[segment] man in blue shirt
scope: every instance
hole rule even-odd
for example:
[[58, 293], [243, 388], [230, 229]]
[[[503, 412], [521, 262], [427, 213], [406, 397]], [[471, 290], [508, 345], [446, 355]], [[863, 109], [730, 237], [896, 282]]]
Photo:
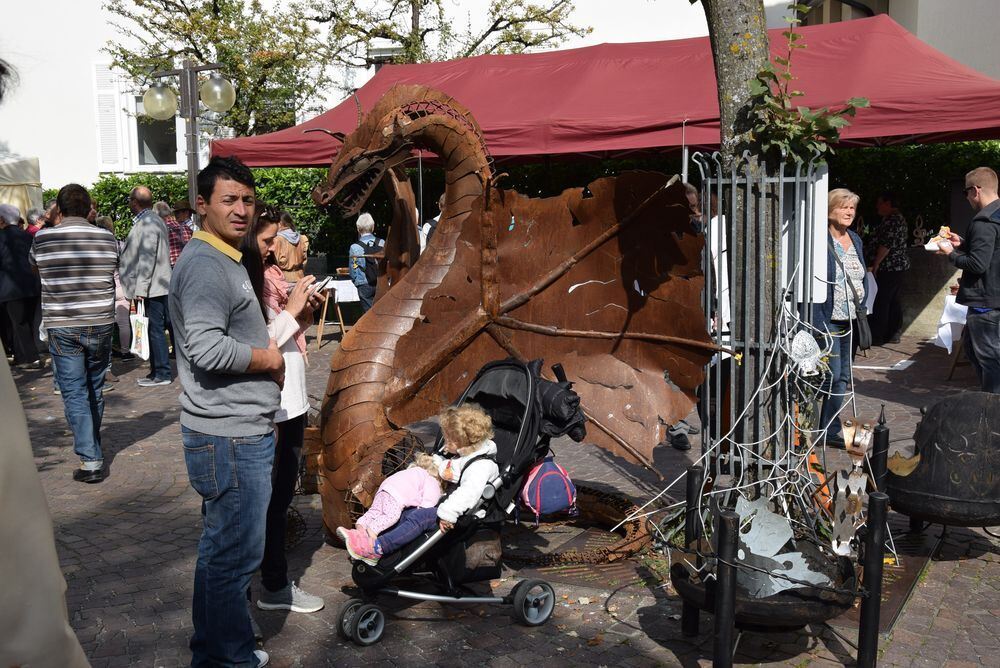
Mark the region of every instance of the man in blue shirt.
[[349, 252], [350, 272], [351, 279], [358, 291], [363, 313], [368, 311], [372, 307], [376, 290], [377, 279], [379, 271], [378, 266], [378, 259], [372, 256], [382, 254], [385, 242], [374, 235], [374, 218], [368, 213], [362, 213], [358, 218], [356, 225], [360, 240], [350, 246]]

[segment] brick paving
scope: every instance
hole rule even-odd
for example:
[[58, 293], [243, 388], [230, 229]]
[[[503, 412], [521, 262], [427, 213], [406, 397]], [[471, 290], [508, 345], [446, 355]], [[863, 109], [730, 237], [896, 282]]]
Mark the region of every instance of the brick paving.
[[[53, 517], [57, 546], [68, 587], [67, 602], [71, 622], [94, 666], [181, 666], [190, 661], [187, 643], [191, 630], [189, 604], [196, 547], [201, 525], [199, 498], [189, 486], [180, 449], [176, 382], [169, 387], [139, 388], [134, 382], [146, 372], [142, 362], [114, 363], [121, 380], [108, 396], [103, 435], [110, 476], [102, 485], [87, 486], [70, 480], [76, 464], [59, 397], [53, 395], [50, 372], [22, 372], [15, 377], [27, 414], [37, 463]], [[399, 603], [390, 606], [385, 640], [365, 650], [340, 641], [335, 631], [337, 610], [352, 592], [345, 552], [324, 542], [318, 496], [299, 496], [294, 503], [306, 522], [306, 534], [289, 555], [291, 576], [307, 590], [325, 597], [327, 608], [313, 615], [256, 611], [274, 667], [463, 665], [518, 666], [546, 662], [552, 665], [695, 666], [711, 664], [711, 616], [702, 615], [702, 634], [691, 640], [680, 635], [680, 602], [669, 586], [656, 583], [588, 587], [556, 583], [558, 605], [551, 623], [532, 630], [517, 625], [502, 607]], [[951, 666], [1000, 665], [1000, 543], [979, 530], [950, 529], [939, 557], [930, 564], [889, 637], [883, 639], [880, 666]], [[877, 349], [857, 364], [882, 368], [911, 357], [915, 362], [910, 368], [859, 370], [856, 378], [860, 414], [874, 417], [884, 401], [895, 448], [907, 448], [922, 406], [948, 394], [971, 390], [975, 382], [969, 367], [959, 367], [953, 381], [945, 381], [949, 364], [944, 352], [915, 340]], [[736, 658], [738, 664], [786, 666], [854, 665], [854, 648], [825, 628], [809, 628], [799, 632], [743, 635]], [[561, 443], [556, 448], [577, 481], [622, 491], [638, 501], [662, 486], [659, 477], [589, 446]], [[332, 339], [319, 353], [311, 352], [310, 392], [318, 395], [326, 385], [326, 364], [337, 343]], [[669, 481], [684, 469], [688, 458], [671, 448], [659, 448], [655, 466]], [[517, 582], [517, 572], [508, 570], [502, 579], [482, 586], [504, 594]]]

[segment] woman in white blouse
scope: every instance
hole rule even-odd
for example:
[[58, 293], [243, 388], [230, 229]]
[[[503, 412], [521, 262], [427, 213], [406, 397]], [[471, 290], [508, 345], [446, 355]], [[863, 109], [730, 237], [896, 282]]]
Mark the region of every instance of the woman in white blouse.
[[285, 557], [286, 513], [294, 494], [309, 405], [305, 376], [306, 346], [304, 332], [310, 326], [312, 313], [321, 301], [310, 287], [316, 281], [314, 276], [305, 276], [290, 290], [283, 273], [273, 260], [272, 252], [279, 225], [281, 211], [258, 202], [256, 213], [241, 246], [242, 260], [260, 304], [270, 335], [282, 352], [285, 364], [285, 374], [281, 394], [281, 405], [274, 417], [277, 437], [272, 472], [272, 494], [266, 517], [265, 547], [261, 570], [263, 589], [256, 606], [265, 610], [285, 609], [297, 612], [315, 612], [324, 606], [323, 600], [300, 589], [287, 578], [287, 563]]

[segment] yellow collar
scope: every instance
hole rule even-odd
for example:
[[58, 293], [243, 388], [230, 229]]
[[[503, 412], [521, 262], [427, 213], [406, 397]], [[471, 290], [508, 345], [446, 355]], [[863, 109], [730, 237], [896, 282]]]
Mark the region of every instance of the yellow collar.
[[242, 253], [231, 246], [215, 235], [202, 229], [193, 234], [192, 238], [200, 240], [208, 244], [234, 261], [238, 263], [241, 261]]

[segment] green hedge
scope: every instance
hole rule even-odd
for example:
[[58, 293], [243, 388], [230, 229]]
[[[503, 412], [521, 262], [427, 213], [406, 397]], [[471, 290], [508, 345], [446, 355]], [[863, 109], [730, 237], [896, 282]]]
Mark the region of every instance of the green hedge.
[[[842, 149], [830, 159], [831, 187], [847, 187], [861, 195], [861, 214], [866, 221], [877, 221], [874, 206], [879, 191], [891, 190], [899, 196], [903, 212], [911, 224], [920, 216], [931, 229], [948, 219], [951, 193], [948, 184], [976, 166], [985, 165], [1000, 169], [1000, 141], [956, 143], [872, 148]], [[325, 178], [325, 168], [255, 168], [258, 199], [290, 211], [300, 231], [310, 236], [312, 253], [327, 253], [331, 266], [346, 266], [348, 248], [356, 236], [353, 223], [328, 214], [314, 205], [310, 197], [311, 189]], [[552, 161], [544, 163], [518, 165], [498, 164], [495, 170], [507, 173], [500, 185], [534, 197], [554, 196], [568, 188], [584, 186], [595, 179], [631, 169], [644, 169], [673, 173], [680, 171], [679, 153], [628, 160], [582, 161]], [[125, 236], [131, 227], [131, 216], [127, 204], [129, 190], [140, 184], [150, 187], [156, 200], [174, 201], [187, 197], [186, 180], [184, 174], [134, 174], [126, 177], [105, 173], [91, 188], [91, 194], [98, 200], [100, 213], [114, 218], [118, 235]], [[438, 168], [427, 168], [423, 173], [424, 219], [437, 215], [436, 202], [444, 187], [443, 172]], [[391, 216], [391, 208], [383, 190], [379, 187], [366, 207], [376, 220], [376, 234], [383, 237]], [[418, 190], [417, 172], [411, 168], [411, 183]], [[45, 198], [55, 197], [56, 190], [45, 190]]]
[[[325, 169], [262, 168], [253, 170], [256, 178], [258, 199], [288, 211], [296, 222], [298, 229], [310, 237], [313, 252], [343, 256], [341, 263], [346, 263], [347, 249], [355, 236], [353, 225], [332, 217], [314, 205], [310, 197], [311, 189], [325, 177]], [[187, 184], [185, 174], [134, 174], [128, 175], [104, 174], [88, 189], [99, 205], [99, 214], [112, 217], [119, 237], [124, 238], [131, 229], [132, 215], [128, 207], [128, 194], [136, 185], [145, 185], [151, 189], [155, 201], [163, 200], [171, 203], [187, 198]], [[47, 200], [56, 196], [58, 189], [46, 189], [43, 197]], [[382, 214], [383, 226], [388, 223]], [[388, 211], [388, 205], [385, 201], [382, 205]]]
[[846, 187], [857, 193], [861, 198], [859, 213], [869, 225], [879, 220], [875, 208], [876, 199], [881, 191], [891, 191], [897, 195], [901, 210], [912, 228], [918, 216], [922, 218], [927, 229], [933, 231], [950, 219], [951, 182], [956, 179], [962, 179], [967, 172], [978, 166], [988, 166], [1000, 171], [1000, 141], [983, 141], [871, 148], [840, 149], [830, 160], [831, 187]]

